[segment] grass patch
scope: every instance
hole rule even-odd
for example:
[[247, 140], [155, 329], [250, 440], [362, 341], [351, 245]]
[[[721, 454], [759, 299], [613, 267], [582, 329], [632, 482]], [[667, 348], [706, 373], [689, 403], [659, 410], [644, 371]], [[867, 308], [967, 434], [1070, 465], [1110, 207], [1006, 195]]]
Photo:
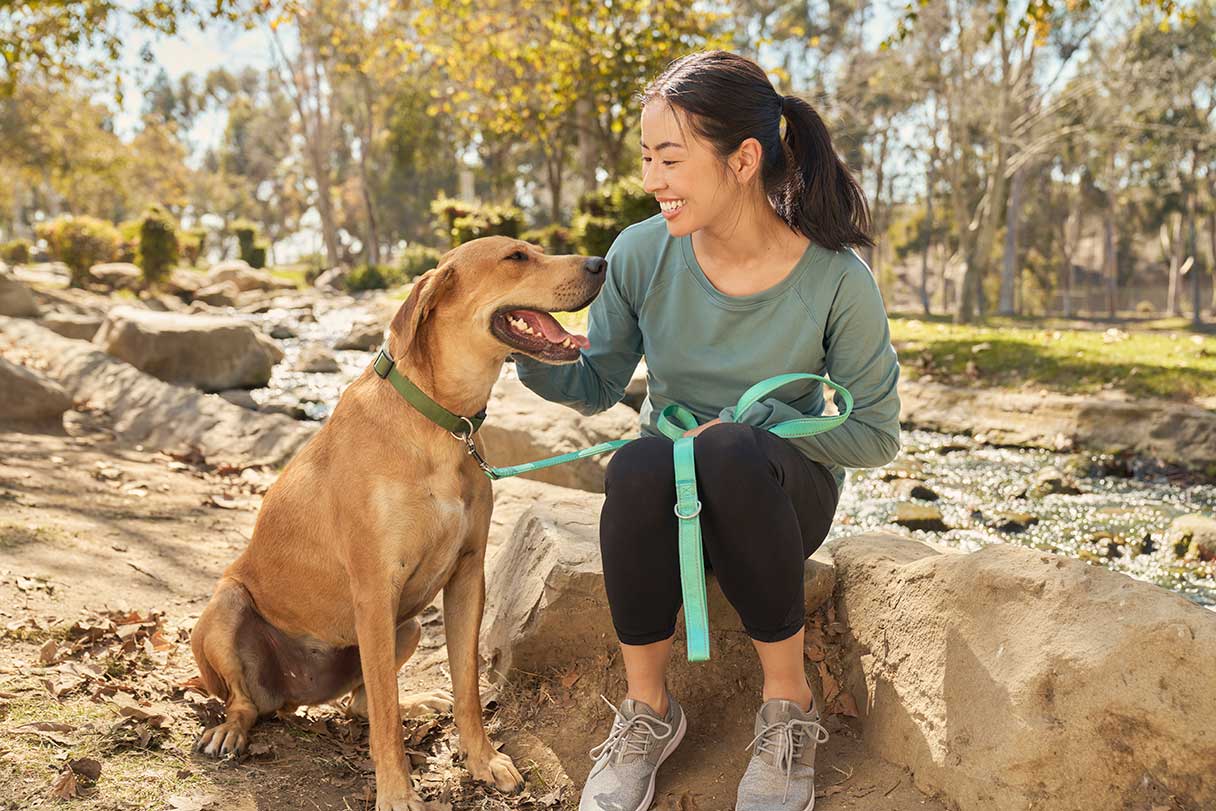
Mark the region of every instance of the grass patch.
[[306, 279], [306, 275], [308, 271], [307, 265], [301, 264], [295, 264], [293, 265], [281, 265], [268, 268], [269, 273], [275, 277], [289, 281], [296, 285], [296, 289], [307, 289], [309, 285]]
[[1032, 385], [1066, 393], [1087, 394], [1114, 387], [1135, 395], [1183, 401], [1216, 396], [1216, 337], [1176, 327], [1180, 319], [1163, 319], [1135, 325], [1131, 333], [1117, 327], [1101, 329], [1063, 329], [1046, 322], [992, 323], [982, 326], [950, 324], [944, 321], [891, 317], [892, 340], [900, 354], [901, 366], [909, 379], [930, 377], [938, 382], [1009, 387]]

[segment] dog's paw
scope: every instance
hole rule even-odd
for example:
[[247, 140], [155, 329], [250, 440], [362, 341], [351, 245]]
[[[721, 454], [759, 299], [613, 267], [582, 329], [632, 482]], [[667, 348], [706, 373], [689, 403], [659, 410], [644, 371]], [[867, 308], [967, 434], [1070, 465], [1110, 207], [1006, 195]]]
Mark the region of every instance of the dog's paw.
[[195, 747], [197, 751], [212, 757], [224, 757], [230, 755], [238, 755], [243, 752], [248, 741], [247, 731], [240, 723], [229, 721], [205, 730], [198, 740]]
[[401, 714], [403, 718], [415, 718], [430, 713], [436, 713], [451, 712], [453, 708], [453, 697], [449, 692], [442, 690], [433, 690], [404, 696], [400, 703]]
[[491, 750], [492, 754], [485, 760], [479, 763], [474, 759], [470, 758], [466, 765], [473, 777], [478, 780], [495, 785], [498, 789], [505, 792], [514, 793], [523, 787], [524, 782], [523, 778], [508, 755]]
[[452, 807], [449, 803], [424, 801], [412, 791], [407, 791], [395, 793], [377, 791], [376, 811], [451, 811]]

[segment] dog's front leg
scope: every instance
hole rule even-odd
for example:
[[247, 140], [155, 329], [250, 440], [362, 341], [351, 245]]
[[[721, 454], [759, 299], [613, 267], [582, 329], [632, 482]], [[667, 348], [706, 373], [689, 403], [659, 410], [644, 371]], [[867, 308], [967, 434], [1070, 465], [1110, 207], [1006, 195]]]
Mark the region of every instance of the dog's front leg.
[[462, 556], [453, 575], [443, 589], [444, 621], [454, 698], [454, 714], [460, 738], [460, 747], [466, 757], [467, 767], [475, 779], [494, 784], [502, 791], [515, 791], [522, 787], [523, 779], [510, 758], [494, 749], [484, 729], [478, 679], [479, 675], [478, 640], [485, 598], [484, 557], [483, 553], [469, 553]]
[[396, 626], [395, 617], [397, 591], [390, 582], [362, 583], [354, 582], [353, 587], [356, 631], [367, 705], [371, 751], [375, 767], [377, 794], [376, 811], [420, 811], [428, 807], [414, 793], [410, 780], [410, 771], [404, 748], [398, 695], [395, 647]]

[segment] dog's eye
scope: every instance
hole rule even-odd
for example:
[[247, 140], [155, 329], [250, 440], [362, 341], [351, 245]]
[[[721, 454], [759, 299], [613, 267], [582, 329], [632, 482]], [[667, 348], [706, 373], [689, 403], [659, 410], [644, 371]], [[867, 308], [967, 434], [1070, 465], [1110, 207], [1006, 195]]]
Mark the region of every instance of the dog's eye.
[[507, 257], [506, 258], [507, 260], [520, 261], [527, 261], [529, 257], [524, 251], [520, 250], [515, 252]]

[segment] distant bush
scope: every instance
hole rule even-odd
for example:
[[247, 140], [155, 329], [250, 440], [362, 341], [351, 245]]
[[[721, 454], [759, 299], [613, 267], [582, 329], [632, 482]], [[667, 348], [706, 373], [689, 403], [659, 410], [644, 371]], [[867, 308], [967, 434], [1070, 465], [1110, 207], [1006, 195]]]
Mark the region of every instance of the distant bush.
[[573, 229], [559, 224], [552, 224], [541, 228], [526, 231], [520, 235], [521, 239], [542, 246], [546, 253], [557, 255], [574, 253], [576, 248]]
[[113, 261], [136, 263], [142, 218], [134, 218], [117, 224], [117, 229], [120, 236], [120, 245]]
[[404, 279], [400, 269], [385, 265], [362, 264], [356, 267], [345, 277], [344, 284], [349, 291], [356, 291], [378, 289], [384, 289], [402, 283]]
[[604, 256], [617, 235], [629, 225], [647, 219], [660, 211], [656, 198], [644, 191], [640, 178], [627, 177], [601, 186], [582, 195], [577, 204], [571, 231], [575, 249], [585, 255]]
[[151, 205], [140, 220], [139, 238], [136, 263], [141, 269], [146, 287], [154, 286], [166, 277], [178, 258], [179, 249], [176, 225], [173, 219], [164, 209], [157, 205]]
[[442, 255], [440, 251], [432, 247], [412, 242], [404, 251], [399, 267], [403, 280], [408, 281], [437, 266]]
[[192, 267], [196, 266], [204, 251], [208, 232], [206, 228], [200, 227], [193, 227], [179, 232], [178, 237], [179, 248], [182, 259]]
[[27, 264], [30, 260], [31, 248], [31, 244], [28, 240], [22, 239], [15, 239], [0, 245], [0, 259], [11, 265], [16, 265]]
[[254, 268], [265, 268], [268, 243], [260, 237], [260, 229], [257, 224], [248, 220], [242, 219], [233, 222], [230, 227], [237, 238], [240, 258]]
[[118, 230], [109, 222], [86, 216], [77, 217], [63, 216], [37, 225], [35, 230], [39, 238], [46, 240], [51, 258], [65, 263], [71, 271], [71, 287], [86, 287], [89, 269], [92, 265], [115, 260], [120, 247], [121, 237]]
[[516, 206], [507, 206], [471, 204], [442, 195], [431, 203], [431, 210], [436, 218], [436, 232], [454, 247], [477, 238], [493, 235], [499, 235], [518, 238], [524, 224], [524, 212]]
[[1136, 304], [1135, 312], [1140, 316], [1150, 317], [1156, 315], [1156, 309], [1152, 302], [1146, 300], [1142, 300]]

